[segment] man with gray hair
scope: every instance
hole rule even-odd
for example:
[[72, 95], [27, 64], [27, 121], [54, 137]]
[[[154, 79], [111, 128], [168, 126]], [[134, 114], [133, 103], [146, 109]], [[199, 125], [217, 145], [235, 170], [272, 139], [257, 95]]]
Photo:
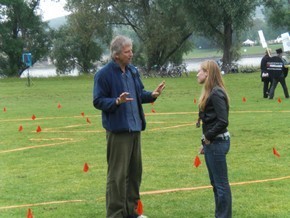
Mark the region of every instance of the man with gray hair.
[[117, 36], [112, 40], [110, 48], [112, 60], [96, 73], [94, 79], [93, 102], [94, 107], [102, 111], [102, 126], [106, 129], [107, 149], [107, 160], [108, 168], [107, 177], [106, 200], [107, 218], [129, 218], [146, 217], [141, 214], [138, 214], [136, 208], [141, 196], [139, 192], [142, 176], [141, 141], [141, 131], [145, 130], [146, 124], [142, 104], [154, 102], [162, 92], [165, 87], [165, 82], [160, 83], [155, 90], [151, 92], [145, 90], [138, 71], [131, 63], [133, 56], [131, 39], [124, 36]]

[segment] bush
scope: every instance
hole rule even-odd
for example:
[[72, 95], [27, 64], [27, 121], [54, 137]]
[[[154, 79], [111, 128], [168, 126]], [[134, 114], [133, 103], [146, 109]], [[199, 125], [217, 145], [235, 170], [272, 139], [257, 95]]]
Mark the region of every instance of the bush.
[[244, 73], [253, 73], [261, 70], [260, 69], [260, 68], [256, 66], [240, 66], [239, 68], [239, 72]]

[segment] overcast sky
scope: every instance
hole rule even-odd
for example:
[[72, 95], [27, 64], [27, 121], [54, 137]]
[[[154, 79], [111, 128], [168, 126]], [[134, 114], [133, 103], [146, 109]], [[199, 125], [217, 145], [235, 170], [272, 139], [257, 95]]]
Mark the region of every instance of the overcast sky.
[[44, 21], [46, 21], [55, 18], [67, 15], [69, 13], [63, 9], [64, 6], [66, 2], [66, 0], [60, 0], [57, 2], [56, 2], [52, 0], [40, 0], [40, 7], [42, 16]]

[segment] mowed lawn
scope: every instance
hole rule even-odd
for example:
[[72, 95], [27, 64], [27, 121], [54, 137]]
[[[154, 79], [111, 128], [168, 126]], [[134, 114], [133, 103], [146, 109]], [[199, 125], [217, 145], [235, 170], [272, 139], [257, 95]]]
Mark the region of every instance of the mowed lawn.
[[[105, 218], [106, 160], [106, 150], [105, 133], [101, 125], [100, 111], [93, 108], [92, 101], [93, 75], [77, 77], [61, 77], [42, 79], [33, 79], [30, 87], [26, 86], [26, 79], [12, 78], [0, 79], [0, 218], [14, 218], [27, 217], [29, 208], [35, 218]], [[228, 74], [223, 77], [231, 99], [230, 118], [231, 148], [228, 158], [229, 176], [232, 187], [233, 201], [233, 218], [260, 218], [275, 217], [279, 218], [290, 217], [290, 141], [289, 137], [290, 121], [290, 100], [285, 99], [280, 85], [277, 87], [274, 100], [262, 99], [262, 85], [259, 72], [248, 74]], [[214, 201], [203, 156], [198, 154], [200, 143], [201, 130], [195, 127], [197, 116], [197, 102], [201, 89], [196, 80], [196, 74], [192, 73], [190, 77], [172, 78], [165, 78], [166, 88], [162, 96], [153, 104], [144, 105], [148, 128], [142, 133], [143, 175], [141, 190], [144, 214], [151, 218], [206, 218], [214, 217]], [[142, 80], [147, 90], [153, 90], [164, 78], [149, 78]], [[197, 154], [202, 164], [196, 168], [193, 164]], [[280, 157], [274, 155], [273, 148], [279, 153]], [[86, 163], [89, 170], [83, 171]]]

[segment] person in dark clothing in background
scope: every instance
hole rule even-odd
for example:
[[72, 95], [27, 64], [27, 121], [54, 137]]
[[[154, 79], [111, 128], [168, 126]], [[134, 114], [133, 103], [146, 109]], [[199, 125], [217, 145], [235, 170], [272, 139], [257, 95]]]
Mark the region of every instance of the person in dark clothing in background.
[[264, 56], [261, 61], [260, 65], [261, 73], [261, 81], [262, 81], [264, 85], [263, 86], [263, 98], [268, 98], [269, 93], [272, 82], [272, 81], [267, 70], [267, 63], [269, 59], [271, 56], [271, 50], [269, 49], [267, 49]]
[[275, 90], [278, 84], [279, 83], [280, 83], [282, 87], [284, 92], [285, 98], [289, 98], [288, 88], [287, 87], [285, 79], [285, 76], [287, 76], [287, 74], [285, 74], [285, 64], [282, 58], [282, 56], [283, 50], [280, 48], [276, 50], [277, 54], [278, 55], [270, 58], [269, 59], [267, 63], [267, 69], [271, 78], [272, 78], [272, 83], [269, 94], [269, 99], [273, 99]]

